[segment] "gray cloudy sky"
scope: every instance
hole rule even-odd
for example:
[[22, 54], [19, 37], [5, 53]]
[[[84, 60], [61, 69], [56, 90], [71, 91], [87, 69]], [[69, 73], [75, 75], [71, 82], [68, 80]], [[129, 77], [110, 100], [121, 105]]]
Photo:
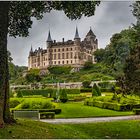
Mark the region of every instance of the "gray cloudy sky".
[[34, 19], [33, 20], [33, 24], [28, 37], [26, 38], [17, 38], [9, 37], [8, 40], [8, 48], [10, 51], [14, 60], [12, 61], [17, 65], [23, 65], [27, 66], [28, 62], [27, 61], [28, 56], [31, 45], [32, 43], [33, 49], [35, 49], [39, 47], [46, 48], [46, 41], [49, 28], [51, 31], [52, 40], [61, 41], [64, 36], [65, 40], [72, 39], [74, 38], [76, 24], [78, 26], [79, 34], [82, 39], [84, 38], [90, 27], [91, 26], [93, 31], [97, 37], [99, 42], [99, 48], [105, 48], [106, 45], [109, 44], [110, 37], [115, 33], [119, 32], [123, 29], [127, 28], [133, 24], [131, 23], [135, 23], [135, 19], [132, 14], [131, 11], [132, 8], [128, 6], [133, 2], [129, 1], [123, 1], [125, 2], [119, 1], [114, 2], [108, 1], [103, 1], [105, 2], [101, 2], [100, 6], [97, 7], [95, 14], [95, 16], [89, 17], [83, 17], [79, 20], [77, 20], [71, 21], [71, 20], [67, 18], [63, 12], [53, 11], [49, 14], [45, 14], [43, 19], [38, 21]]

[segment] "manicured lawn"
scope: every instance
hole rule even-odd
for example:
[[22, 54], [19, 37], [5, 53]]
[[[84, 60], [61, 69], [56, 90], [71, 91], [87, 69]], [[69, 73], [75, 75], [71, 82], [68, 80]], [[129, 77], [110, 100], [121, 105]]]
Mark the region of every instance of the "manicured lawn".
[[59, 103], [58, 102], [57, 107], [62, 109], [62, 113], [57, 115], [56, 114], [56, 118], [71, 118], [86, 117], [97, 117], [101, 116], [99, 117], [106, 116], [116, 116], [131, 115], [134, 113], [132, 112], [121, 112], [110, 110], [98, 108], [97, 107], [85, 106], [83, 102], [68, 102], [66, 103]]
[[60, 139], [70, 139], [68, 138], [74, 139], [78, 139], [76, 138], [83, 139], [103, 139], [107, 138], [112, 139], [139, 139], [140, 137], [140, 120], [126, 121], [106, 122], [83, 124], [50, 124], [36, 121], [24, 120], [18, 120], [17, 124], [11, 125], [7, 125], [4, 129], [0, 129], [0, 139], [12, 139], [10, 138], [19, 139], [34, 139], [32, 138], [41, 139], [47, 139], [51, 138], [55, 139], [59, 138]]

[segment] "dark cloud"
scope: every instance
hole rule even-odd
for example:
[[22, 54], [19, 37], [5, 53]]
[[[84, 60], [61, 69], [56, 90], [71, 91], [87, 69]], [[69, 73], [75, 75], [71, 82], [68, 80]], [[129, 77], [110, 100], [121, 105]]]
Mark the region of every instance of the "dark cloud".
[[66, 17], [64, 13], [63, 12], [53, 11], [49, 14], [45, 14], [43, 19], [38, 21], [37, 20], [33, 18], [33, 23], [32, 28], [28, 31], [30, 31], [29, 37], [25, 38], [15, 38], [17, 39], [10, 37], [8, 39], [8, 48], [12, 54], [12, 56], [14, 59], [14, 63], [20, 65], [27, 65], [27, 62], [28, 54], [32, 43], [33, 48], [35, 49], [39, 47], [45, 48], [46, 46], [46, 41], [49, 28], [51, 31], [52, 38], [58, 41], [61, 41], [64, 36], [65, 40], [72, 39], [74, 38], [76, 24], [78, 26], [80, 37], [83, 39], [91, 26], [99, 41], [99, 46], [100, 48], [104, 48], [109, 42], [110, 37], [115, 33], [119, 32], [123, 29], [128, 28], [131, 24], [135, 22], [135, 18], [133, 16], [131, 12], [131, 7], [128, 6], [130, 6], [132, 2], [124, 1], [126, 2], [119, 2], [103, 1], [105, 2], [101, 2], [100, 6], [96, 8], [95, 16], [89, 17], [83, 17], [79, 20], [76, 20], [72, 21]]

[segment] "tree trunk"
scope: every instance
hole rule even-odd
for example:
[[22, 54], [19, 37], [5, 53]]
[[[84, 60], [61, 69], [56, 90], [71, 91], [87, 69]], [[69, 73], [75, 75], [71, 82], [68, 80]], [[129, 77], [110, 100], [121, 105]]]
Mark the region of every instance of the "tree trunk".
[[9, 76], [8, 64], [7, 53], [7, 42], [8, 26], [8, 18], [9, 6], [9, 2], [3, 1], [1, 1], [0, 4], [0, 127], [2, 127], [4, 126], [4, 122], [7, 122], [9, 118], [10, 120], [9, 103], [9, 80], [8, 82]]

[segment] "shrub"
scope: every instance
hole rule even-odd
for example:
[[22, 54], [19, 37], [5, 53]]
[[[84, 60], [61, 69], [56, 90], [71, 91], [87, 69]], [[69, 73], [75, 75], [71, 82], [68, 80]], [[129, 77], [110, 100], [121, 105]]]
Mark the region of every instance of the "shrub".
[[61, 89], [60, 92], [60, 101], [64, 103], [67, 102], [68, 99], [67, 94], [65, 89]]
[[10, 99], [10, 108], [14, 108], [21, 103], [20, 102], [20, 101], [16, 99]]
[[16, 109], [50, 109], [55, 108], [54, 104], [49, 101], [41, 100], [37, 99], [39, 100], [32, 100], [28, 101], [30, 100], [26, 101], [23, 102], [15, 108]]
[[93, 96], [101, 96], [101, 92], [99, 88], [95, 83], [93, 86], [92, 92]]
[[67, 66], [53, 66], [52, 68], [52, 66], [48, 68], [49, 72], [52, 74], [60, 75], [61, 74], [69, 74], [72, 68], [73, 67]]
[[22, 98], [23, 96], [21, 91], [20, 90], [17, 94], [18, 99], [19, 98]]
[[83, 88], [79, 90], [81, 91], [79, 92], [83, 93], [88, 92], [92, 92], [92, 88]]
[[83, 80], [82, 85], [84, 88], [89, 88], [91, 83], [91, 81], [84, 81]]
[[84, 67], [84, 69], [90, 69], [94, 66], [93, 65], [92, 61], [87, 61], [89, 62], [85, 62]]
[[41, 112], [40, 115], [40, 119], [54, 119], [55, 117], [55, 113], [53, 112]]
[[133, 111], [136, 115], [140, 115], [140, 109], [138, 109], [134, 108]]

